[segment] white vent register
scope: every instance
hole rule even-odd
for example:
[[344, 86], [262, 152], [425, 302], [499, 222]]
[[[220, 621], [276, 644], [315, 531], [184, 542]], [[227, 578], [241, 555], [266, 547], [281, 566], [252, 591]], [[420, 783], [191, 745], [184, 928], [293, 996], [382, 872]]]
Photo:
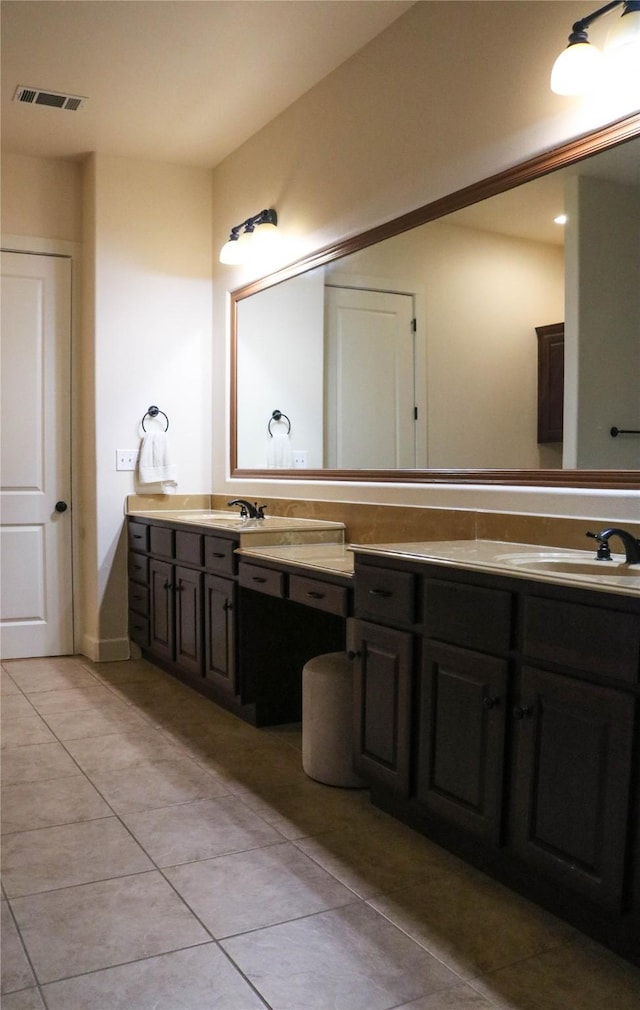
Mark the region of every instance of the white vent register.
[[31, 87], [18, 86], [13, 97], [14, 101], [26, 104], [40, 105], [74, 111], [79, 111], [86, 106], [88, 99], [84, 97], [60, 93], [53, 91]]

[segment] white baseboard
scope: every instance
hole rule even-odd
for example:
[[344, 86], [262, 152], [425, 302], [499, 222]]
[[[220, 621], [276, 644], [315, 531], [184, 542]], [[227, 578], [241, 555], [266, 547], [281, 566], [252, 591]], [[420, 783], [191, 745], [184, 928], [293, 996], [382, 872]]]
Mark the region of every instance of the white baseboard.
[[81, 653], [86, 656], [94, 662], [108, 662], [128, 660], [131, 656], [131, 651], [129, 639], [125, 638], [104, 640], [97, 639], [87, 635], [83, 635], [80, 648]]

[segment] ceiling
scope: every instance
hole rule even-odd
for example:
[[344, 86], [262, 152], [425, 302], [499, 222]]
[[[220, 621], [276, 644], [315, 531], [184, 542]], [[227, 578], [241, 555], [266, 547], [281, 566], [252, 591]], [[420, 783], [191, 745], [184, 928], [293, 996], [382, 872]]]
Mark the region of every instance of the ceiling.
[[[152, 159], [190, 165], [214, 166], [372, 39], [413, 5], [409, 0], [117, 0], [2, 0], [0, 11], [2, 34], [2, 146], [8, 152], [43, 157], [80, 158], [89, 152]], [[19, 103], [12, 100], [18, 85], [88, 98], [80, 112]]]

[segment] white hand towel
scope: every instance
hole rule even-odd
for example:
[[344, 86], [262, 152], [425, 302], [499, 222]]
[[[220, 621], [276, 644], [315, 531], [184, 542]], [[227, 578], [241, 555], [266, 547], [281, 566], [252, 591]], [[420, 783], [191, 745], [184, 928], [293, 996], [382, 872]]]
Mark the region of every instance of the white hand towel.
[[144, 484], [162, 484], [162, 493], [174, 493], [177, 487], [176, 468], [170, 459], [167, 436], [164, 431], [148, 431], [143, 438], [139, 456], [138, 470], [140, 482]]
[[292, 450], [288, 433], [282, 432], [276, 432], [268, 439], [267, 446], [267, 468], [286, 468], [288, 469], [292, 467]]

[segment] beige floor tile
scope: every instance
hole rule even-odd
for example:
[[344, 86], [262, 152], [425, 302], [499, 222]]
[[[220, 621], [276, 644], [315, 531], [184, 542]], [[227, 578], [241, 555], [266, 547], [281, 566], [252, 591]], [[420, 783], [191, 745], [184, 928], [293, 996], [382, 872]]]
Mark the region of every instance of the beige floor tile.
[[105, 684], [118, 685], [129, 683], [139, 683], [154, 684], [164, 681], [170, 681], [170, 676], [142, 658], [138, 660], [93, 663], [87, 660], [87, 667], [97, 679]]
[[38, 692], [29, 695], [29, 701], [38, 712], [44, 716], [53, 712], [71, 712], [84, 709], [123, 708], [129, 707], [117, 695], [108, 688], [94, 681], [90, 684], [74, 688]]
[[56, 742], [23, 746], [15, 748], [9, 748], [3, 752], [2, 767], [2, 786], [21, 782], [42, 781], [70, 776], [81, 775], [81, 771], [62, 745]]
[[573, 942], [471, 982], [472, 986], [501, 1010], [577, 1010], [640, 1010], [640, 970], [595, 943], [581, 937]]
[[120, 814], [166, 807], [199, 799], [219, 797], [228, 794], [229, 790], [225, 781], [204, 769], [186, 756], [180, 760], [145, 762], [130, 767], [97, 773], [92, 776], [93, 782], [114, 810]]
[[[467, 984], [460, 984], [451, 989], [437, 992], [394, 1008], [394, 1010], [495, 1010], [495, 1006]], [[567, 1005], [566, 1010], [571, 1010]]]
[[11, 662], [9, 670], [11, 676], [20, 689], [27, 695], [44, 691], [75, 688], [97, 684], [96, 679], [82, 663], [76, 659], [65, 657], [60, 657], [56, 659], [42, 660], [17, 660]]
[[368, 790], [353, 790], [327, 786], [308, 779], [297, 786], [283, 788], [265, 788], [261, 795], [243, 795], [244, 800], [253, 810], [270, 823], [288, 839], [297, 839], [337, 829], [348, 829], [354, 827], [354, 822], [364, 820], [372, 827], [376, 822], [376, 811], [370, 804]]
[[123, 821], [157, 865], [164, 867], [232, 852], [256, 848], [282, 841], [282, 836], [233, 796], [225, 796], [215, 799], [198, 801], [160, 809], [122, 815]]
[[69, 980], [46, 985], [44, 989], [49, 1010], [264, 1010], [264, 1004], [214, 942], [203, 945], [96, 972]]
[[72, 887], [16, 899], [12, 903], [18, 924], [30, 954], [37, 978], [41, 984], [210, 941], [210, 936], [158, 872], [147, 873]]
[[[35, 984], [35, 979], [7, 902], [3, 900], [1, 906], [0, 940], [1, 964], [1, 992], [4, 994], [12, 991], [26, 988]], [[5, 1002], [3, 994], [2, 1003], [4, 1007]]]
[[4, 786], [2, 792], [2, 832], [7, 833], [89, 820], [111, 815], [112, 811], [92, 785], [81, 775], [66, 778]]
[[3, 696], [0, 707], [0, 711], [3, 727], [11, 720], [25, 718], [35, 715], [34, 709], [28, 698], [19, 692], [15, 695]]
[[221, 941], [222, 946], [274, 1010], [303, 1007], [307, 1010], [383, 1010], [456, 984], [460, 980], [443, 965], [366, 905], [358, 903]]
[[473, 869], [463, 865], [457, 868], [435, 866], [427, 878], [414, 882], [393, 893], [372, 898], [369, 903], [419, 943], [466, 979], [524, 959], [562, 944], [573, 934], [572, 928], [523, 898]]
[[103, 706], [101, 710], [88, 708], [70, 711], [51, 711], [43, 714], [44, 719], [57, 738], [62, 742], [78, 739], [98, 737], [114, 733], [121, 733], [126, 729], [141, 732], [151, 729], [148, 720], [132, 708], [120, 704], [115, 706]]
[[8, 697], [14, 695], [20, 695], [21, 693], [19, 689], [3, 666], [0, 672], [0, 696], [2, 696], [3, 700]]
[[114, 817], [15, 833], [3, 836], [2, 857], [2, 872], [3, 884], [9, 897], [21, 896], [92, 881], [141, 872], [153, 868], [153, 864], [118, 820]]
[[165, 875], [215, 937], [219, 938], [255, 929], [348, 904], [356, 900], [356, 896], [288, 842], [175, 867], [165, 871]]
[[80, 767], [90, 776], [95, 773], [102, 773], [107, 770], [127, 767], [152, 760], [176, 760], [185, 756], [178, 747], [174, 746], [157, 730], [150, 727], [142, 729], [131, 727], [123, 727], [121, 731], [91, 738], [80, 738], [67, 741], [65, 746]]
[[34, 988], [30, 988], [17, 992], [7, 994], [2, 997], [2, 1010], [45, 1010], [45, 1006], [43, 1002], [38, 989]]
[[32, 711], [31, 713], [22, 717], [2, 721], [2, 749], [42, 743], [55, 742], [56, 738], [42, 718]]
[[433, 872], [434, 866], [447, 865], [455, 859], [425, 838], [390, 818], [374, 818], [347, 830], [342, 828], [312, 837], [295, 840], [298, 847], [363, 898], [396, 890], [407, 885], [413, 886]]
[[291, 788], [304, 784], [307, 778], [302, 769], [300, 757], [293, 750], [274, 741], [262, 741], [257, 745], [226, 746], [221, 739], [214, 744], [207, 744], [206, 753], [198, 760], [202, 765], [225, 779], [229, 784], [230, 789], [235, 795], [251, 797], [263, 795], [265, 791], [273, 789], [274, 781], [281, 787]]

